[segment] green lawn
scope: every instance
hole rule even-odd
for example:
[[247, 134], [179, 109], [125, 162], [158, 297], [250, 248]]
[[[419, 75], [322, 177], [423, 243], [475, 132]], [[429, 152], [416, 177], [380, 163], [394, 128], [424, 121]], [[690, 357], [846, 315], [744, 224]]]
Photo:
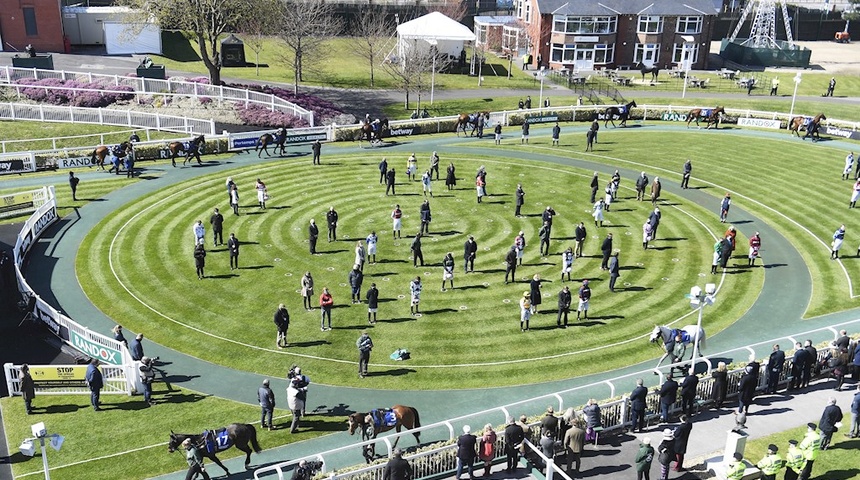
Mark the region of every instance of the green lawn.
[[[100, 144], [113, 144], [128, 140], [130, 133], [130, 129], [115, 126], [72, 123], [47, 123], [23, 121], [0, 121], [0, 139], [6, 142], [5, 151], [10, 152], [33, 150], [72, 148]], [[149, 131], [150, 139], [176, 138], [177, 134], [169, 132]], [[147, 140], [145, 130], [137, 130], [142, 140]], [[62, 138], [82, 135], [96, 135], [91, 137], [71, 138]], [[29, 140], [24, 142], [18, 142], [13, 140]], [[51, 139], [56, 139], [56, 143], [52, 143]]]
[[[70, 188], [67, 181], [55, 185], [58, 205], [58, 213], [62, 217], [72, 214], [78, 208], [90, 202], [101, 198], [112, 191], [139, 181], [139, 176], [129, 180], [124, 174], [119, 176], [113, 175], [104, 175], [104, 178], [94, 181], [88, 180], [79, 182], [77, 193], [78, 200], [73, 202]], [[8, 194], [30, 190], [29, 188], [8, 188], [8, 180], [0, 176], [0, 195]], [[32, 213], [0, 219], [0, 224], [17, 223], [22, 221], [29, 217]]]
[[[847, 439], [843, 435], [850, 424], [850, 412], [847, 412], [843, 422], [845, 426], [833, 434], [831, 446], [828, 450], [819, 453], [812, 470], [812, 477], [831, 480], [846, 480], [860, 478], [860, 469], [856, 460], [857, 450], [860, 446], [860, 439]], [[788, 441], [792, 439], [801, 442], [808, 428], [804, 425], [792, 429], [747, 442], [744, 455], [746, 459], [755, 464], [765, 456], [768, 444], [773, 444], [778, 447], [780, 456], [784, 459], [788, 448]], [[777, 475], [782, 478], [782, 472]]]
[[[38, 396], [34, 402], [37, 414], [30, 416], [25, 414], [21, 397], [0, 398], [8, 445], [12, 451], [11, 460], [14, 476], [42, 471], [40, 453], [31, 458], [21, 455], [17, 447], [24, 438], [30, 437], [30, 425], [44, 421], [50, 432], [62, 434], [65, 438], [61, 451], [48, 450], [52, 478], [57, 480], [86, 478], [90, 480], [143, 479], [187, 468], [183, 452], [167, 453], [170, 430], [180, 433], [200, 433], [204, 429], [219, 428], [234, 422], [255, 424], [260, 445], [265, 449], [344, 430], [343, 416], [311, 415], [305, 419], [298, 434], [289, 434], [289, 411], [276, 409], [274, 423], [279, 428], [273, 431], [264, 431], [259, 428], [259, 406], [249, 404], [255, 400], [255, 392], [248, 392], [248, 405], [221, 399], [157, 382], [154, 386], [154, 398], [160, 403], [147, 409], [140, 396], [102, 395], [103, 411], [95, 413], [89, 405], [89, 395], [60, 395]], [[218, 455], [221, 460], [245, 454], [235, 448]], [[210, 474], [221, 475], [222, 470], [213, 463], [208, 470]], [[256, 456], [252, 454], [252, 465], [259, 465]]]
[[[575, 352], [646, 334], [656, 321], [668, 322], [690, 311], [676, 293], [699, 281], [699, 273], [709, 272], [713, 239], [726, 229], [708, 209], [667, 195], [659, 238], [646, 253], [641, 246], [641, 226], [652, 206], [632, 201], [631, 182], [625, 183], [620, 202], [607, 217], [612, 225], [596, 230], [589, 216], [587, 184], [592, 173], [553, 164], [460, 155], [445, 156], [442, 163], [455, 162], [460, 180], [456, 191], [446, 192], [442, 181], [434, 184], [432, 236], [424, 241], [425, 268], [414, 269], [409, 258], [409, 237], [417, 230], [418, 204], [423, 200], [418, 182], [409, 184], [400, 176], [399, 196], [386, 198], [378, 184], [377, 159], [334, 152], [315, 170], [305, 160], [271, 163], [230, 171], [242, 190], [242, 215], [235, 217], [227, 209], [223, 172], [165, 189], [104, 220], [84, 241], [77, 259], [77, 275], [88, 296], [108, 315], [164, 344], [217, 363], [276, 375], [287, 362], [300, 361], [304, 367], [327, 372], [327, 383], [385, 388], [451, 388], [517, 384], [523, 358], [536, 367], [530, 381], [559, 379], [622, 366], [658, 354], [642, 339], [612, 347], [614, 353], [597, 366]], [[373, 229], [380, 235], [380, 263], [366, 266], [364, 290], [374, 281], [381, 291], [380, 322], [370, 329], [375, 343], [373, 376], [361, 383], [355, 377], [355, 338], [367, 326], [365, 305], [350, 305], [346, 277], [352, 265], [355, 240], [363, 238]], [[555, 328], [556, 297], [559, 290], [559, 252], [572, 244], [573, 230], [579, 220], [591, 225], [585, 258], [576, 261], [574, 279], [589, 278], [595, 291], [589, 320], [564, 331]], [[191, 226], [197, 218], [206, 221], [214, 205], [227, 212], [225, 232], [235, 231], [246, 244], [240, 258], [244, 268], [231, 273], [224, 247], [209, 250], [206, 280], [195, 279], [191, 251]], [[727, 277], [721, 288], [738, 301], [720, 306], [722, 314], [708, 333], [722, 329], [744, 312], [756, 297], [763, 278], [761, 269]], [[297, 291], [303, 271], [312, 270], [318, 290], [328, 285], [334, 294], [333, 332], [319, 333], [319, 312], [303, 312]], [[599, 270], [598, 246], [606, 232], [614, 232], [624, 268], [622, 281], [630, 283], [618, 294], [607, 293], [605, 273]], [[528, 333], [519, 332], [517, 303], [534, 273], [545, 278], [543, 304]], [[307, 254], [306, 231], [310, 217], [322, 225], [329, 204], [340, 211], [339, 241], [330, 244], [321, 238], [318, 257]], [[516, 284], [504, 286], [502, 258], [521, 228], [530, 244]], [[553, 255], [543, 259], [537, 252], [538, 213], [549, 203], [562, 213], [553, 226]], [[271, 313], [283, 301], [292, 314], [289, 350], [274, 349]], [[488, 166], [491, 198], [477, 206], [470, 176], [481, 163]], [[468, 234], [474, 235], [480, 247], [476, 274], [462, 275], [462, 246]], [[456, 290], [440, 293], [442, 256], [453, 251], [457, 266]], [[417, 274], [423, 279], [422, 318], [409, 316], [408, 283]], [[529, 204], [526, 219], [513, 218], [512, 194], [517, 182], [525, 184]], [[404, 209], [404, 239], [391, 241], [389, 215], [395, 201]], [[266, 212], [256, 209], [252, 181], [262, 177], [273, 195]], [[112, 244], [113, 266], [120, 281], [161, 315], [133, 300], [110, 271], [106, 249]], [[386, 356], [397, 348], [409, 348], [414, 358], [407, 365], [390, 361]], [[579, 155], [566, 147], [558, 152], [562, 157]], [[578, 141], [578, 135], [563, 138], [564, 145]], [[416, 152], [423, 165], [430, 152]], [[402, 172], [402, 158], [391, 163]], [[713, 218], [702, 226], [697, 218]], [[343, 175], [347, 163], [353, 173]]]

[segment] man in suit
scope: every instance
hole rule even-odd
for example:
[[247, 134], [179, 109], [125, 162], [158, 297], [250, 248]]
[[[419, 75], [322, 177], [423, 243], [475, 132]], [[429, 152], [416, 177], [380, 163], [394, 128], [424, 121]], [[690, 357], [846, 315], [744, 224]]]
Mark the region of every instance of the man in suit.
[[474, 237], [470, 235], [468, 239], [464, 245], [464, 270], [466, 274], [470, 271], [474, 272], [474, 260], [475, 260], [478, 247], [476, 241], [475, 243]]
[[463, 434], [457, 439], [457, 457], [456, 480], [460, 480], [464, 466], [467, 468], [470, 480], [474, 480], [474, 475], [473, 466], [476, 455], [476, 448], [477, 440], [475, 436], [471, 434], [471, 430], [469, 425], [463, 427]]
[[807, 339], [804, 343], [804, 350], [806, 350], [808, 354], [808, 359], [804, 366], [803, 375], [803, 387], [808, 387], [810, 381], [813, 373], [814, 368], [818, 362], [817, 349], [812, 344], [811, 340]]
[[620, 269], [618, 257], [619, 253], [615, 252], [610, 258], [608, 266], [610, 278], [609, 281], [609, 288], [610, 292], [615, 292], [615, 286], [617, 279], [620, 275]]
[[326, 217], [328, 229], [328, 241], [331, 242], [336, 240], [336, 232], [338, 221], [338, 214], [332, 205], [327, 213]]
[[821, 450], [826, 450], [830, 444], [833, 433], [837, 430], [836, 423], [841, 422], [843, 414], [839, 406], [836, 405], [836, 398], [831, 396], [828, 401], [828, 404], [824, 410], [818, 425], [821, 432], [821, 440], [820, 444]]
[[420, 231], [422, 234], [429, 235], [429, 225], [431, 222], [431, 211], [429, 203], [429, 200], [425, 200], [422, 204], [419, 211], [421, 223], [420, 227]]
[[516, 275], [515, 277], [517, 262], [517, 257], [516, 246], [512, 245], [505, 258], [506, 267], [505, 282], [507, 285], [509, 274], [512, 282], [516, 282]]
[[567, 328], [568, 324], [568, 318], [572, 297], [569, 287], [566, 284], [559, 293], [558, 296], [558, 307], [557, 326], [562, 328], [562, 316], [564, 321], [563, 328]]
[[800, 342], [796, 342], [795, 347], [795, 352], [792, 358], [792, 362], [791, 373], [792, 377], [787, 390], [794, 390], [802, 387], [802, 378], [806, 363], [809, 361], [809, 354], [802, 346]]
[[677, 401], [678, 384], [670, 375], [660, 388], [658, 388], [659, 401], [661, 414], [660, 418], [662, 423], [668, 423], [669, 419], [669, 410]]
[[506, 426], [504, 431], [505, 445], [505, 453], [507, 458], [506, 471], [509, 473], [516, 469], [519, 461], [520, 447], [525, 438], [523, 428], [516, 424], [512, 416], [508, 416]]
[[[697, 376], [691, 371], [684, 379], [680, 386], [681, 392], [680, 390], [682, 401], [682, 410], [685, 415], [690, 416], [692, 415], [695, 402], [695, 398], [697, 393], [697, 387], [699, 380]], [[676, 440], [677, 438], [677, 432], [676, 434]]]
[[565, 449], [567, 459], [566, 466], [566, 471], [571, 478], [576, 478], [576, 474], [580, 471], [581, 463], [581, 455], [584, 445], [586, 431], [582, 427], [582, 422], [579, 418], [571, 421], [570, 427], [565, 433], [562, 442]]
[[655, 207], [649, 216], [649, 222], [652, 228], [651, 240], [656, 240], [656, 236], [659, 225], [662, 215], [659, 207]]
[[[238, 268], [238, 259], [240, 246], [239, 242], [234, 233], [231, 233], [227, 243], [227, 247], [229, 252], [230, 262], [231, 271]], [[311, 246], [311, 253], [315, 253], [315, 237]]]
[[546, 436], [549, 431], [553, 439], [557, 438], [558, 434], [559, 420], [554, 414], [554, 410], [552, 406], [549, 406], [546, 411], [545, 416], [541, 420], [541, 436]]
[[383, 476], [383, 480], [411, 480], [413, 476], [413, 470], [409, 462], [402, 458], [402, 452], [400, 448], [396, 448], [392, 451], [393, 456], [385, 466]]
[[613, 242], [613, 238], [612, 233], [608, 233], [601, 246], [602, 257], [601, 266], [601, 270], [608, 270], [608, 262], [610, 255], [612, 252]]
[[383, 158], [378, 167], [380, 175], [379, 180], [379, 184], [383, 184], [386, 179], [388, 170], [388, 164], [386, 158]]
[[644, 197], [644, 192], [649, 183], [649, 178], [643, 170], [640, 175], [636, 182], [637, 200], [642, 201]]
[[541, 255], [549, 255], [550, 238], [551, 228], [550, 224], [548, 222], [544, 222], [543, 226], [539, 229], [538, 235], [540, 239], [540, 247], [539, 247]]
[[413, 262], [414, 268], [418, 266], [419, 259], [421, 266], [424, 266], [423, 253], [421, 249], [421, 238], [422, 234], [420, 232], [416, 234], [410, 247], [413, 254]]
[[777, 393], [779, 378], [785, 363], [785, 353], [780, 348], [779, 344], [775, 344], [773, 347], [773, 351], [769, 357], [766, 369], [767, 369], [767, 388], [766, 393], [775, 394]]
[[516, 202], [515, 217], [521, 217], [521, 208], [524, 203], [524, 197], [525, 193], [522, 188], [522, 184], [518, 184], [515, 194], [516, 196]]
[[318, 139], [311, 145], [313, 156], [313, 165], [321, 165], [321, 159], [320, 161], [321, 151], [321, 143]]
[[599, 187], [598, 172], [594, 172], [593, 177], [590, 184], [591, 190], [590, 205], [594, 205], [596, 198], [596, 194]]
[[684, 471], [683, 464], [689, 438], [692, 428], [692, 424], [687, 415], [681, 415], [681, 424], [674, 429], [674, 447], [676, 462], [675, 471], [680, 472]]
[[584, 256], [582, 252], [584, 242], [587, 237], [587, 231], [585, 227], [583, 222], [580, 222], [575, 229], [575, 241], [574, 254], [576, 258]]
[[319, 230], [316, 224], [314, 219], [311, 219], [309, 226], [309, 248], [311, 254], [316, 254], [316, 245], [319, 234]]
[[99, 362], [93, 358], [87, 368], [85, 376], [86, 383], [91, 392], [91, 404], [95, 411], [100, 411], [100, 391], [104, 386], [102, 373], [98, 368]]
[[644, 385], [644, 380], [640, 378], [636, 382], [637, 386], [633, 390], [630, 395], [631, 409], [631, 430], [634, 434], [637, 430], [641, 433], [645, 426], [645, 415], [646, 407], [647, 389]]
[[390, 168], [385, 175], [386, 181], [386, 197], [390, 191], [392, 195], [396, 195], [395, 186], [395, 181], [396, 173], [394, 168]]
[[542, 214], [542, 220], [544, 224], [548, 225], [548, 233], [547, 237], [549, 238], [551, 231], [553, 221], [553, 217], [557, 214], [553, 208], [548, 205]]
[[215, 247], [223, 243], [223, 238], [222, 234], [223, 228], [223, 215], [220, 213], [218, 208], [215, 208], [213, 213], [210, 218], [210, 225], [212, 226], [213, 234], [213, 240]]

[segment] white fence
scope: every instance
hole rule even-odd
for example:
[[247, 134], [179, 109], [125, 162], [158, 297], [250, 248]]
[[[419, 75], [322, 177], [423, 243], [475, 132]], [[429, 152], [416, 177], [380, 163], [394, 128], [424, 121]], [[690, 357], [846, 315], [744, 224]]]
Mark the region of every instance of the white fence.
[[[59, 372], [54, 378], [42, 379], [34, 375], [36, 395], [45, 394], [63, 395], [70, 394], [90, 394], [90, 390], [85, 384], [83, 374], [87, 367], [82, 365], [58, 365], [40, 366], [30, 365], [31, 372], [36, 371], [53, 370]], [[99, 365], [103, 378], [103, 388], [100, 393], [107, 394], [130, 394], [125, 366]], [[9, 396], [21, 395], [21, 365], [14, 365], [10, 363], [5, 363], [4, 368]]]
[[[657, 380], [651, 387], [659, 386], [664, 380], [663, 370], [682, 365], [665, 365], [662, 369], [646, 370], [628, 374], [604, 381], [585, 385], [454, 418], [395, 434], [319, 453], [312, 457], [323, 462], [323, 472], [327, 471], [335, 458], [350, 452], [357, 463], [361, 459], [362, 446], [379, 443], [384, 444], [390, 457], [393, 447], [393, 440], [401, 436], [408, 436], [416, 432], [435, 432], [437, 441], [451, 441], [455, 438], [461, 424], [481, 425], [488, 422], [498, 425], [504, 424], [507, 416], [514, 416], [514, 410], [540, 412], [547, 402], [556, 404], [555, 410], [560, 412], [569, 406], [581, 405], [587, 397], [601, 398], [594, 394], [594, 389], [605, 389], [609, 400], [599, 403], [604, 432], [621, 431], [632, 422], [628, 396], [617, 397], [616, 389], [625, 386], [632, 387], [637, 378]], [[706, 363], [707, 369], [697, 386], [697, 405], [701, 406], [710, 403], [713, 390], [713, 378], [709, 376], [714, 362], [710, 359], [727, 358], [728, 354], [742, 352], [745, 359], [747, 352], [755, 356], [757, 347], [764, 357], [765, 352], [770, 353], [772, 345], [788, 340], [792, 347], [796, 342], [807, 339], [838, 338], [838, 329], [860, 325], [859, 319], [818, 329], [785, 336], [706, 356], [697, 359]], [[254, 475], [255, 479], [276, 474], [279, 480], [285, 480], [286, 474], [302, 459], [296, 459], [256, 469]], [[375, 480], [382, 479], [383, 463], [341, 473], [331, 473], [331, 478], [345, 478], [366, 479], [368, 474]], [[652, 420], [659, 415], [659, 397], [652, 387], [648, 389], [646, 418]], [[740, 377], [745, 371], [742, 367], [731, 370], [728, 375], [727, 396], [736, 396]], [[420, 454], [415, 458], [422, 458], [434, 454], [438, 456], [455, 456], [457, 445], [450, 444]], [[780, 385], [785, 385], [791, 378], [792, 359], [788, 358], [779, 379]], [[765, 361], [758, 377], [757, 391], [766, 388], [767, 377]], [[424, 476], [437, 475], [452, 470], [437, 460], [438, 469]], [[680, 396], [669, 411], [676, 412], [681, 410]], [[828, 349], [819, 349], [817, 362], [827, 355]], [[537, 438], [535, 429], [539, 425], [534, 422], [532, 438]], [[504, 432], [497, 432], [502, 443]], [[437, 436], [442, 431], [446, 436]], [[416, 473], [415, 478], [422, 478]]]
[[212, 135], [216, 134], [215, 123], [212, 119], [207, 120], [128, 110], [93, 108], [39, 104], [0, 103], [0, 119], [7, 120], [21, 120], [47, 122], [78, 123], [85, 123], [103, 125], [115, 125], [135, 128], [160, 130], [178, 132], [188, 134], [205, 134]]
[[38, 142], [51, 142], [51, 150], [60, 150], [64, 148], [74, 149], [79, 147], [69, 144], [73, 141], [79, 139], [93, 139], [97, 146], [106, 144], [105, 138], [108, 136], [121, 135], [128, 137], [134, 132], [138, 132], [145, 140], [149, 140], [151, 135], [152, 129], [125, 129], [106, 133], [76, 135], [61, 137], [8, 140], [0, 140], [0, 153], [15, 152], [25, 151], [31, 149], [15, 146], [20, 145], [32, 144]]
[[[305, 119], [311, 127], [315, 125], [313, 112], [291, 102], [282, 99], [273, 95], [236, 88], [212, 85], [175, 79], [157, 79], [112, 75], [96, 74], [89, 72], [74, 72], [20, 68], [5, 66], [0, 68], [0, 84], [14, 85], [16, 81], [27, 78], [38, 79], [52, 78], [92, 83], [99, 82], [108, 85], [124, 85], [133, 88], [136, 94], [155, 95], [175, 94], [198, 98], [207, 98], [218, 101], [227, 101], [264, 106], [270, 110], [290, 114]], [[26, 88], [39, 88], [36, 86], [26, 86]]]
[[15, 273], [20, 294], [34, 320], [42, 323], [59, 338], [73, 347], [91, 357], [100, 360], [102, 364], [112, 365], [122, 369], [125, 373], [125, 393], [132, 394], [137, 377], [133, 362], [125, 345], [112, 338], [90, 330], [74, 321], [44, 301], [29, 285], [21, 270], [27, 254], [44, 231], [51, 225], [59, 220], [54, 187], [50, 185], [47, 189], [48, 196], [47, 201], [36, 210], [24, 223], [18, 235], [13, 252]]

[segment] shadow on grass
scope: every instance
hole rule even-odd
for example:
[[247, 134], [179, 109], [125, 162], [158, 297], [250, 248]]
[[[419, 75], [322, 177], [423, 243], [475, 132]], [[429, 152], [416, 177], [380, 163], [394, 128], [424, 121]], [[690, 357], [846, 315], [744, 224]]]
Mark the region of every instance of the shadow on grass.
[[349, 250], [343, 249], [338, 249], [340, 250], [317, 251], [316, 254], [324, 255], [342, 253], [342, 252], [346, 252]]
[[461, 290], [480, 289], [484, 289], [488, 288], [487, 286], [483, 285], [470, 285], [466, 286], [460, 286], [456, 287], [456, 290]]
[[856, 478], [860, 475], [860, 469], [856, 468], [850, 468], [852, 469], [838, 470], [832, 470], [827, 472], [826, 477], [829, 480], [844, 480]]
[[395, 369], [390, 369], [383, 371], [370, 371], [367, 373], [367, 377], [397, 376], [401, 376], [417, 372], [413, 369], [403, 368], [397, 368]]
[[296, 347], [300, 348], [307, 347], [313, 347], [323, 345], [328, 345], [332, 343], [325, 340], [312, 340], [314, 341], [298, 342], [290, 342], [288, 348]]
[[406, 260], [400, 260], [386, 259], [382, 259], [375, 263], [383, 264], [392, 263], [408, 263], [408, 261]]
[[396, 317], [398, 318], [384, 319], [380, 319], [376, 322], [378, 323], [401, 323], [418, 320], [414, 317]]

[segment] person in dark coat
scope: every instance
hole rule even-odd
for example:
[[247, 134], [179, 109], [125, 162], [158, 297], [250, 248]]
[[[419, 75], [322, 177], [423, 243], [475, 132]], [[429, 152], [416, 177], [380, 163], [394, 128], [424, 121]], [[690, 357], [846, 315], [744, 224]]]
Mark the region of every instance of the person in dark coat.
[[608, 261], [610, 256], [612, 252], [613, 244], [613, 238], [612, 233], [608, 233], [601, 246], [601, 251], [603, 256], [601, 263], [601, 270], [608, 270]]
[[429, 204], [429, 200], [425, 200], [422, 204], [419, 211], [420, 218], [421, 222], [420, 227], [420, 231], [422, 234], [429, 235], [429, 225], [432, 219], [430, 206]]
[[463, 434], [457, 439], [457, 458], [456, 479], [460, 480], [464, 466], [468, 471], [470, 480], [474, 480], [474, 475], [473, 466], [477, 453], [476, 449], [477, 441], [476, 437], [471, 434], [471, 430], [469, 425], [463, 427]]
[[766, 392], [770, 394], [776, 394], [778, 389], [779, 378], [784, 367], [785, 361], [785, 352], [781, 350], [779, 344], [775, 344], [773, 347], [773, 351], [770, 356], [766, 368], [767, 376], [767, 388]]
[[645, 413], [647, 406], [646, 402], [647, 394], [647, 389], [644, 385], [644, 381], [640, 378], [636, 382], [637, 385], [631, 393], [629, 398], [631, 403], [631, 430], [634, 434], [637, 430], [641, 433], [645, 426]]
[[594, 172], [590, 185], [591, 189], [590, 204], [594, 205], [596, 196], [599, 186], [598, 172]]
[[204, 273], [205, 263], [206, 251], [201, 239], [197, 246], [196, 246], [193, 254], [195, 259], [196, 271], [199, 280], [205, 278], [205, 271]]
[[[568, 286], [565, 285], [559, 293], [558, 296], [558, 307], [557, 326], [560, 327], [567, 328], [568, 324], [568, 319], [572, 298], [572, 296]], [[562, 316], [564, 322], [562, 326]]]
[[667, 428], [663, 430], [663, 439], [657, 448], [658, 460], [661, 466], [661, 480], [668, 480], [668, 476], [671, 463], [675, 459], [674, 444], [674, 434], [672, 430]]
[[393, 167], [386, 173], [385, 179], [386, 177], [386, 196], [388, 196], [389, 190], [392, 195], [396, 195], [395, 187], [396, 179], [396, 173]]
[[551, 406], [549, 406], [546, 411], [545, 416], [541, 418], [540, 424], [541, 426], [541, 436], [545, 436], [549, 432], [554, 439], [557, 438], [559, 426], [559, 419], [554, 414], [554, 408]]
[[[229, 253], [231, 272], [234, 268], [238, 270], [238, 259], [240, 247], [240, 242], [236, 237], [234, 233], [231, 233], [227, 243], [227, 248]], [[313, 244], [315, 247], [315, 239]], [[315, 254], [315, 251], [311, 252]], [[314, 248], [313, 246], [310, 248]]]
[[691, 175], [692, 167], [691, 160], [687, 159], [683, 167], [683, 170], [681, 186], [682, 189], [689, 189], [689, 182]]
[[360, 303], [360, 294], [361, 288], [363, 281], [363, 274], [358, 264], [355, 264], [352, 269], [348, 275], [348, 283], [351, 288], [351, 300], [353, 304]]
[[534, 314], [538, 313], [538, 308], [542, 302], [541, 287], [542, 281], [539, 274], [535, 274], [530, 282], [531, 310], [533, 315]]
[[142, 341], [145, 336], [140, 332], [130, 344], [129, 347], [130, 354], [133, 360], [140, 361], [145, 355], [144, 350], [142, 346]]
[[609, 261], [608, 268], [609, 273], [610, 277], [609, 282], [609, 288], [610, 292], [615, 292], [615, 285], [618, 277], [620, 277], [620, 269], [618, 257], [619, 253], [615, 252], [611, 257]]
[[91, 404], [95, 411], [100, 411], [100, 391], [104, 386], [102, 374], [98, 367], [99, 363], [98, 360], [93, 359], [88, 366], [85, 376], [86, 383], [91, 392]]
[[821, 450], [826, 450], [830, 444], [833, 433], [837, 430], [836, 423], [841, 422], [843, 415], [841, 409], [836, 403], [836, 398], [831, 396], [828, 401], [828, 404], [824, 410], [818, 425], [821, 432], [821, 440], [820, 444]]
[[75, 176], [73, 171], [69, 171], [69, 183], [73, 198], [73, 201], [77, 201], [76, 194], [76, 190], [79, 183], [79, 178]]
[[507, 285], [509, 274], [512, 282], [516, 282], [516, 275], [515, 277], [517, 262], [517, 257], [516, 246], [511, 246], [505, 258], [506, 267], [505, 282]]
[[224, 219], [222, 214], [220, 214], [219, 209], [215, 208], [213, 213], [210, 218], [210, 225], [212, 226], [213, 234], [213, 240], [214, 246], [218, 246], [223, 244], [223, 221]]
[[411, 480], [413, 476], [413, 470], [409, 462], [402, 458], [402, 452], [400, 448], [395, 448], [392, 453], [392, 457], [385, 466], [383, 474], [383, 480]]
[[651, 234], [651, 241], [656, 240], [657, 231], [661, 220], [662, 214], [659, 207], [655, 207], [653, 211], [649, 214], [649, 223], [651, 226], [652, 231]]
[[728, 374], [725, 362], [719, 362], [716, 370], [712, 371], [711, 375], [713, 379], [713, 383], [712, 398], [714, 402], [714, 408], [718, 410], [722, 408], [722, 405], [726, 398], [728, 382]]
[[576, 258], [583, 256], [582, 249], [583, 251], [583, 244], [587, 237], [587, 230], [585, 226], [584, 227], [584, 222], [580, 222], [575, 229], [574, 237], [575, 243], [574, 254]]
[[803, 370], [804, 372], [806, 363], [810, 360], [808, 352], [803, 348], [800, 342], [795, 343], [795, 352], [792, 357], [791, 376], [791, 380], [788, 387], [789, 391], [801, 388], [802, 384]]
[[412, 243], [410, 247], [413, 254], [413, 263], [414, 267], [418, 267], [419, 258], [421, 266], [424, 266], [423, 254], [421, 248], [421, 233], [418, 233], [414, 238]]
[[275, 396], [269, 385], [269, 379], [264, 379], [262, 385], [258, 390], [258, 400], [261, 407], [261, 428], [266, 428], [270, 431], [273, 427], [272, 421], [273, 411], [275, 407]]
[[681, 391], [680, 392], [682, 400], [682, 411], [687, 416], [692, 416], [697, 392], [697, 387], [699, 380], [695, 373], [692, 372], [686, 376], [680, 386]]
[[722, 240], [722, 245], [720, 253], [720, 267], [724, 269], [726, 268], [732, 252], [732, 244], [730, 238], [727, 237]]
[[808, 354], [808, 359], [804, 366], [803, 375], [803, 388], [808, 387], [810, 381], [812, 377], [814, 367], [815, 367], [818, 361], [817, 349], [812, 344], [811, 340], [807, 339], [804, 343], [804, 349]]
[[385, 182], [388, 170], [388, 166], [387, 159], [383, 158], [381, 162], [379, 163], [378, 168], [380, 176], [379, 179], [379, 184], [383, 184]]
[[287, 336], [290, 320], [289, 314], [284, 304], [280, 304], [276, 312], [275, 312], [273, 320], [276, 326], [277, 330], [276, 345], [280, 348], [284, 348], [288, 347]]
[[474, 263], [478, 247], [476, 242], [474, 241], [474, 237], [470, 235], [468, 239], [464, 245], [464, 270], [466, 274], [471, 271], [474, 272]]
[[33, 409], [32, 402], [35, 397], [35, 390], [34, 381], [30, 373], [29, 364], [23, 364], [20, 370], [21, 374], [20, 385], [22, 398], [23, 398], [27, 415], [33, 415]]
[[546, 221], [539, 230], [538, 235], [540, 239], [540, 245], [539, 247], [541, 255], [549, 255], [550, 237], [551, 231], [551, 227]]
[[326, 214], [326, 218], [328, 231], [328, 241], [331, 242], [336, 240], [336, 235], [338, 223], [339, 216], [337, 212], [332, 205], [329, 210]]
[[753, 401], [757, 382], [755, 377], [750, 373], [745, 373], [741, 378], [738, 385], [738, 399], [739, 403], [738, 410], [738, 414], [743, 413], [748, 414], [750, 405]]
[[371, 324], [375, 324], [377, 321], [377, 316], [378, 304], [379, 292], [377, 287], [375, 283], [371, 283], [371, 287], [366, 293], [366, 297], [368, 308], [368, 322]]
[[683, 464], [689, 438], [692, 428], [692, 424], [687, 415], [680, 415], [681, 424], [674, 429], [674, 447], [676, 463], [675, 471], [680, 472], [684, 471]]
[[446, 181], [445, 182], [448, 190], [453, 190], [456, 185], [456, 180], [455, 167], [453, 163], [450, 163], [447, 169]]
[[675, 403], [677, 399], [678, 384], [670, 375], [664, 383], [657, 390], [659, 397], [659, 402], [661, 414], [661, 422], [666, 423], [669, 421], [669, 410]]
[[319, 227], [315, 224], [315, 220], [311, 218], [308, 231], [309, 237], [309, 249], [311, 254], [316, 254], [316, 246], [319, 235]]
[[523, 428], [516, 424], [513, 416], [508, 416], [504, 433], [505, 445], [505, 454], [507, 458], [506, 467], [506, 472], [509, 473], [516, 469], [519, 461], [520, 447], [525, 438]]
[[521, 184], [518, 184], [515, 194], [516, 198], [516, 203], [515, 214], [516, 218], [521, 216], [521, 208], [524, 204], [524, 197], [525, 193], [523, 189]]
[[317, 139], [311, 146], [312, 151], [313, 155], [313, 165], [321, 165], [320, 154], [321, 156], [321, 142]]
[[587, 144], [585, 152], [592, 151], [593, 151], [593, 144], [595, 141], [596, 136], [597, 132], [595, 130], [591, 129], [587, 131], [586, 136], [586, 138]]

